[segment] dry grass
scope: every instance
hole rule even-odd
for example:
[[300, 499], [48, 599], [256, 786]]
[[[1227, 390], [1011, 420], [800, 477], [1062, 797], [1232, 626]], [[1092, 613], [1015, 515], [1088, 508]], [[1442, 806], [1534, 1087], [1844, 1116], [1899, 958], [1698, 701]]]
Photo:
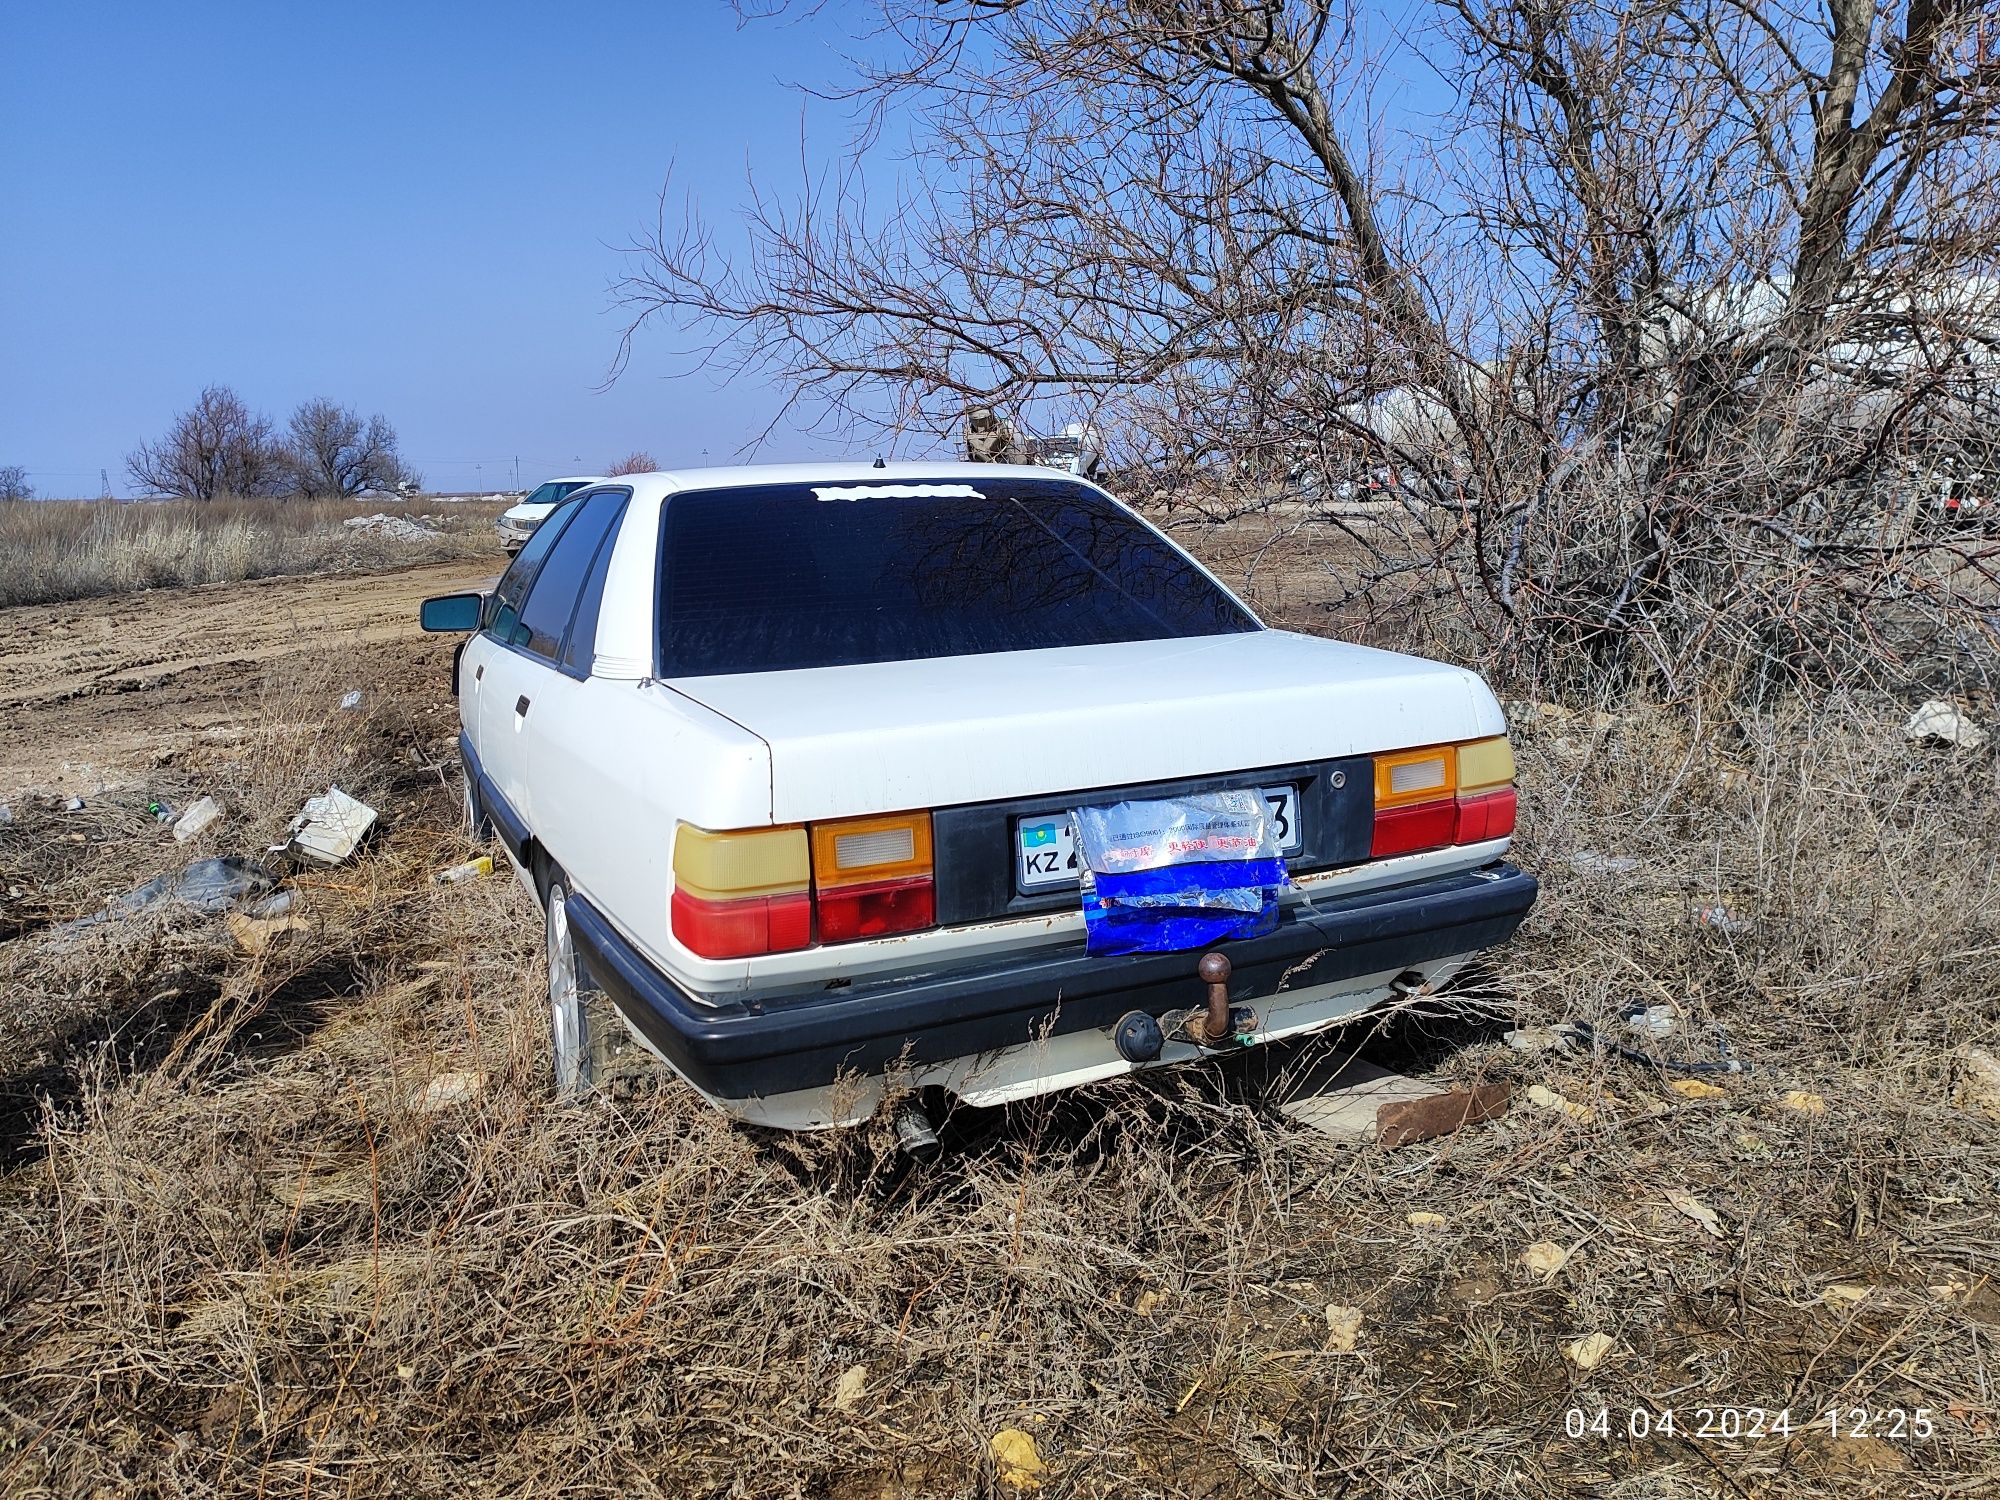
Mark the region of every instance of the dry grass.
[[[500, 552], [492, 521], [502, 507], [488, 503], [364, 502], [223, 499], [211, 502], [179, 501], [135, 503], [59, 501], [0, 505], [0, 607], [51, 602], [143, 589], [240, 581], [276, 575], [366, 570]], [[413, 539], [373, 535], [343, 526], [346, 518], [378, 514], [420, 518], [433, 534]]]
[[[1532, 706], [1517, 716], [1525, 811], [1520, 859], [1545, 874], [1545, 895], [1523, 936], [1468, 981], [1485, 1004], [1613, 1028], [1628, 1002], [1666, 1001], [1685, 1012], [1669, 1047], [1712, 1053], [1716, 1026], [1753, 1066], [1716, 1099], [1684, 1099], [1654, 1071], [1604, 1055], [1525, 1057], [1484, 1030], [1408, 1016], [1380, 1043], [1444, 1073], [1542, 1085], [1585, 1105], [1590, 1119], [1520, 1105], [1501, 1124], [1397, 1152], [1340, 1148], [1292, 1127], [1269, 1107], [1267, 1054], [952, 1121], [957, 1148], [931, 1169], [906, 1169], [879, 1134], [775, 1138], [733, 1129], [670, 1081], [573, 1108], [549, 1100], [535, 921], [514, 882], [435, 888], [428, 874], [461, 856], [434, 672], [371, 691], [371, 718], [339, 721], [315, 669], [272, 681], [254, 735], [225, 761], [168, 767], [241, 809], [283, 810], [330, 776], [383, 808], [383, 836], [352, 867], [310, 878], [310, 931], [262, 960], [228, 948], [214, 923], [171, 923], [112, 962], [78, 964], [36, 927], [3, 946], [0, 1011], [52, 988], [92, 985], [86, 1009], [126, 1022], [116, 1046], [55, 1045], [54, 1106], [0, 1184], [0, 1494], [401, 1495], [466, 1491], [515, 1495], [995, 1495], [986, 1441], [998, 1428], [1030, 1432], [1052, 1495], [1625, 1495], [1990, 1493], [1999, 1482], [2000, 1126], [1961, 1094], [1961, 1049], [2000, 1034], [2000, 886], [1992, 869], [1990, 751], [1975, 756], [1905, 745], [1891, 704], [1825, 701], [1789, 716], [1611, 715]], [[49, 916], [173, 856], [162, 834], [105, 813], [101, 842], [45, 856], [61, 814], [37, 804], [0, 840], [5, 879], [23, 882]], [[1806, 1420], [1829, 1405], [1930, 1409], [1927, 1440], [1831, 1439]], [[1686, 1430], [1698, 1407], [1789, 1406], [1791, 1438], [1725, 1442]], [[1565, 1412], [1677, 1410], [1681, 1434], [1612, 1441], [1565, 1436]], [[428, 1080], [457, 1071], [481, 1076], [476, 1097], [441, 1111], [412, 1102]], [[1333, 1347], [1325, 1308], [1360, 1307], [1363, 1332], [1352, 1352]], [[1593, 1331], [1616, 1351], [1593, 1372], [1578, 1370], [1562, 1346]], [[1553, 1279], [1519, 1263], [1546, 1239], [1571, 1252]], [[1679, 1189], [1719, 1216], [1713, 1236], [1672, 1205]], [[835, 1402], [843, 1373], [859, 1367], [861, 1392]], [[237, 824], [229, 837], [256, 848], [269, 831]]]

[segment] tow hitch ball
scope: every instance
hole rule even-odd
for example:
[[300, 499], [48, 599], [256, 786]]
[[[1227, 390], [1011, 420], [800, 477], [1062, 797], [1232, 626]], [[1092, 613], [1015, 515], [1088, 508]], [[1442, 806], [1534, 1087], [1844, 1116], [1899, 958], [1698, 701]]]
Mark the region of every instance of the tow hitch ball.
[[1207, 987], [1205, 1007], [1187, 1013], [1180, 1021], [1179, 1030], [1192, 1043], [1207, 1050], [1214, 1051], [1240, 1046], [1258, 1024], [1256, 1012], [1249, 1007], [1231, 1007], [1229, 999], [1229, 983], [1233, 969], [1229, 958], [1221, 952], [1211, 951], [1203, 956], [1197, 967], [1197, 974]]
[[1185, 1028], [1190, 1039], [1198, 1045], [1212, 1048], [1224, 1045], [1234, 1033], [1227, 986], [1233, 969], [1229, 958], [1219, 951], [1212, 951], [1202, 956], [1196, 971], [1207, 988], [1206, 1009], [1189, 1015]]

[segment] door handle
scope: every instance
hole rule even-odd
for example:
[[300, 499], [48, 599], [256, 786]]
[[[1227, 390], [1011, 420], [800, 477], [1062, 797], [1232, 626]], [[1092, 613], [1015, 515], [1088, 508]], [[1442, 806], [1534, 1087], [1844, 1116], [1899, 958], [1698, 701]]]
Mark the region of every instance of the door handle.
[[519, 696], [515, 706], [516, 716], [525, 716], [530, 708], [530, 699], [525, 696]]

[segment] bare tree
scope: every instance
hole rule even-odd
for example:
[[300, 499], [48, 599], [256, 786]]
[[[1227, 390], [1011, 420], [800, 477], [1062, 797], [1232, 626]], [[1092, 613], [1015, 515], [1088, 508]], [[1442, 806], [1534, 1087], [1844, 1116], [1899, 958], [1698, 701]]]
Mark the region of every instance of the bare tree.
[[25, 467], [17, 465], [0, 466], [0, 503], [33, 499], [34, 491], [28, 479]]
[[268, 418], [251, 412], [234, 391], [224, 385], [205, 388], [194, 406], [177, 417], [166, 435], [156, 443], [142, 443], [126, 460], [127, 471], [138, 486], [149, 493], [209, 501], [220, 495], [248, 496], [271, 493], [280, 480], [281, 463]]
[[284, 450], [285, 469], [290, 487], [304, 497], [343, 498], [371, 490], [391, 490], [411, 475], [399, 456], [396, 431], [380, 413], [364, 420], [358, 412], [323, 397], [301, 402], [290, 419]]
[[652, 472], [661, 467], [649, 452], [642, 450], [635, 450], [605, 470], [606, 476], [615, 477], [632, 474]]
[[1775, 682], [1858, 660], [1893, 666], [1934, 645], [1991, 647], [1996, 553], [1916, 524], [1937, 445], [1979, 431], [1975, 408], [2000, 368], [2000, 35], [1983, 0], [1657, 0], [1444, 0], [1405, 45], [1459, 85], [1448, 119], [1422, 134], [1373, 106], [1369, 17], [1339, 0], [880, 0], [879, 65], [853, 81], [862, 149], [892, 120], [915, 144], [907, 192], [871, 205], [856, 171], [783, 200], [760, 191], [745, 212], [752, 252], [733, 259], [700, 216], [662, 213], [620, 287], [634, 322], [675, 326], [703, 358], [775, 374], [817, 419], [839, 426], [949, 433], [976, 407], [1091, 419], [1170, 492], [1206, 491], [1238, 504], [1317, 500], [1366, 467], [1386, 470], [1395, 525], [1343, 522], [1372, 560], [1348, 586], [1411, 611], [1447, 598], [1490, 653], [1534, 679], [1645, 677], [1676, 689], [1723, 656]]

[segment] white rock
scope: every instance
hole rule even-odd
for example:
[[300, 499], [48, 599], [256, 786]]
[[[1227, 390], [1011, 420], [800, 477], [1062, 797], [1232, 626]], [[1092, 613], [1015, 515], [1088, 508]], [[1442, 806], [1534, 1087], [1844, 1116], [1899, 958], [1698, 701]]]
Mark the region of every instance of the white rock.
[[1582, 1370], [1592, 1370], [1604, 1361], [1616, 1348], [1616, 1341], [1604, 1333], [1594, 1332], [1563, 1346], [1563, 1353]]
[[1948, 744], [1963, 749], [1976, 749], [1986, 741], [1987, 733], [1947, 701], [1932, 700], [1923, 704], [1904, 727], [1904, 737], [1910, 741]]

